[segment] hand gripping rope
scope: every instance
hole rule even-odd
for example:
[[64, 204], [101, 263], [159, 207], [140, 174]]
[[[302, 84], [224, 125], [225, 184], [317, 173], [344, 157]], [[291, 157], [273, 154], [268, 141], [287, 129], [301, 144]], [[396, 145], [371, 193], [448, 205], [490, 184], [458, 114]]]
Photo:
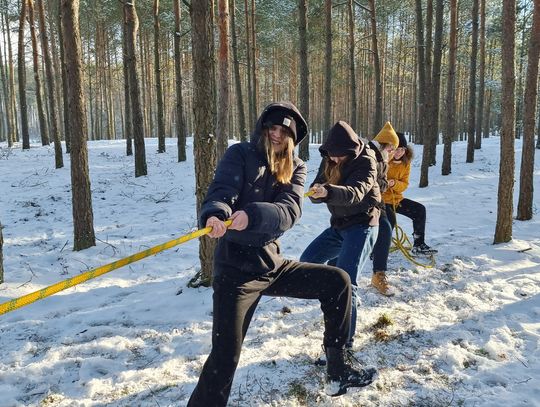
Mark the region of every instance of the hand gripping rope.
[[[150, 248], [114, 262], [93, 269], [78, 275], [51, 285], [42, 289], [15, 299], [0, 304], [0, 315], [2, 315], [57, 293], [64, 290], [122, 267], [158, 253], [191, 240], [205, 235], [211, 232], [212, 227], [206, 227], [159, 245]], [[231, 225], [232, 221], [228, 219], [225, 223], [227, 227]]]

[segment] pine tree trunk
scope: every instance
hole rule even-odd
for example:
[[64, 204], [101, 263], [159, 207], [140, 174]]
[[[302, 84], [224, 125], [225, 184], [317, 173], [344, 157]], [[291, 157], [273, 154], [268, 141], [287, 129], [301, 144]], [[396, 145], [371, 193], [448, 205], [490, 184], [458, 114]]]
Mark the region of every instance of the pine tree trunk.
[[[307, 33], [307, 0], [299, 0], [299, 40], [300, 50], [299, 54], [300, 74], [300, 110], [305, 120], [309, 122], [309, 110], [310, 106], [309, 95], [309, 77], [308, 56]], [[299, 144], [299, 158], [305, 161], [309, 160], [309, 135]]]
[[41, 82], [39, 71], [39, 53], [35, 29], [34, 8], [34, 0], [28, 0], [28, 19], [30, 28], [33, 53], [33, 62], [34, 76], [36, 87], [35, 92], [38, 112], [39, 124], [42, 145], [48, 145], [50, 144], [47, 124], [44, 111]]
[[9, 84], [10, 112], [12, 118], [13, 132], [12, 142], [14, 143], [19, 140], [19, 130], [17, 112], [15, 82], [14, 76], [13, 56], [11, 38], [11, 29], [9, 20], [6, 12], [4, 16], [7, 34], [8, 65], [9, 73]]
[[474, 162], [475, 131], [476, 121], [476, 87], [478, 44], [478, 26], [479, 4], [479, 0], [473, 0], [472, 17], [472, 27], [471, 50], [470, 64], [469, 81], [469, 93], [468, 116], [468, 127], [467, 129], [468, 135], [466, 163], [470, 163]]
[[[201, 206], [213, 176], [216, 166], [216, 145], [214, 125], [216, 117], [215, 108], [215, 86], [213, 73], [214, 57], [211, 44], [213, 40], [211, 7], [210, 0], [199, 0], [191, 3], [192, 44], [193, 68], [194, 149], [195, 163], [197, 212], [199, 216]], [[216, 241], [205, 236], [200, 239], [199, 254], [201, 265], [201, 283], [208, 286], [211, 282], [212, 276], [213, 255]]]
[[123, 62], [124, 88], [124, 101], [125, 105], [124, 108], [125, 113], [124, 115], [126, 146], [126, 155], [129, 156], [133, 155], [133, 143], [132, 139], [133, 133], [133, 119], [131, 105], [131, 97], [129, 75], [129, 70], [128, 66], [129, 62], [128, 46], [127, 21], [126, 15], [123, 11], [122, 38]]
[[517, 215], [517, 220], [528, 220], [532, 219], [533, 213], [533, 191], [535, 142], [534, 137], [537, 99], [538, 75], [538, 69], [540, 53], [540, 4], [537, 0], [534, 5], [533, 20], [529, 45], [527, 71], [526, 83], [524, 97], [523, 120], [523, 138], [522, 155], [520, 175], [520, 185]]
[[30, 148], [30, 143], [28, 119], [28, 110], [26, 94], [26, 76], [24, 28], [27, 12], [27, 0], [23, 0], [21, 3], [21, 10], [19, 18], [18, 41], [18, 74], [19, 96], [19, 100], [21, 119], [22, 145], [23, 150]]
[[332, 36], [332, 0], [325, 0], [325, 71], [324, 94], [324, 117], [323, 128], [324, 140], [325, 142], [332, 123], [332, 57], [333, 53]]
[[82, 55], [81, 40], [79, 28], [79, 0], [61, 0], [62, 14], [62, 27], [65, 34], [64, 43], [68, 88], [68, 96], [69, 112], [65, 112], [69, 118], [72, 131], [71, 150], [71, 173], [72, 195], [72, 206], [74, 229], [74, 251], [82, 250], [95, 245], [95, 237], [93, 225], [93, 216], [88, 162], [87, 139], [87, 129], [86, 114], [83, 90], [82, 69]]
[[423, 143], [424, 135], [425, 105], [426, 79], [425, 62], [425, 55], [424, 32], [421, 0], [415, 0], [416, 20], [416, 37], [418, 82], [417, 99], [418, 99], [417, 106], [417, 133], [415, 136], [414, 142], [418, 144]]
[[229, 73], [230, 69], [229, 56], [229, 9], [228, 0], [218, 0], [219, 12], [219, 18], [218, 22], [219, 36], [218, 69], [219, 74], [218, 83], [217, 128], [217, 160], [219, 161], [224, 154], [228, 146], [228, 131], [229, 123], [228, 119], [229, 113]]
[[61, 70], [62, 84], [63, 113], [64, 136], [66, 144], [66, 153], [70, 154], [71, 150], [71, 131], [69, 118], [67, 113], [69, 112], [68, 92], [67, 83], [67, 74], [65, 57], [64, 48], [64, 39], [62, 23], [61, 24], [62, 16], [62, 11], [61, 0], [58, 0], [58, 4], [57, 21], [59, 41]]
[[[250, 41], [250, 24], [249, 13], [248, 0], [244, 0], [245, 17], [246, 51], [246, 60], [247, 82], [248, 106], [248, 119], [251, 123], [255, 123], [252, 117], [256, 116], [253, 97], [253, 82], [251, 66], [251, 58], [252, 60]], [[249, 125], [250, 133], [253, 129], [251, 124]]]
[[482, 128], [484, 107], [485, 91], [485, 67], [486, 63], [485, 46], [485, 27], [486, 13], [485, 9], [486, 5], [486, 0], [480, 0], [480, 13], [479, 11], [480, 19], [479, 46], [480, 61], [479, 62], [479, 78], [478, 101], [475, 136], [475, 149], [480, 149], [482, 141]]
[[450, 0], [450, 10], [451, 14], [450, 19], [449, 49], [448, 66], [448, 72], [446, 98], [445, 108], [446, 112], [446, 123], [444, 137], [443, 159], [441, 171], [443, 176], [451, 174], [452, 143], [456, 136], [456, 120], [455, 115], [456, 105], [455, 101], [456, 71], [457, 45], [457, 34], [458, 12], [457, 0]]
[[180, 42], [181, 28], [181, 9], [180, 0], [174, 0], [175, 28], [174, 44], [175, 60], [175, 77], [176, 99], [176, 126], [177, 140], [178, 162], [186, 161], [186, 136], [187, 132], [183, 104], [184, 105], [182, 88], [183, 84], [182, 69], [181, 63], [182, 58]]
[[159, 0], [154, 0], [154, 63], [155, 83], [157, 103], [157, 109], [158, 139], [158, 153], [162, 153], [166, 151], [165, 140], [164, 110], [163, 91], [161, 79], [160, 45], [160, 32], [159, 9]]
[[255, 0], [251, 0], [251, 23], [250, 27], [251, 35], [251, 66], [252, 88], [252, 98], [253, 102], [252, 119], [252, 123], [256, 123], [258, 116], [258, 87], [257, 62], [256, 32], [255, 9]]
[[347, 5], [348, 27], [348, 54], [349, 77], [350, 97], [350, 109], [349, 116], [350, 124], [353, 129], [357, 129], [356, 117], [357, 119], [357, 94], [356, 77], [355, 54], [355, 31], [354, 0], [348, 0]]
[[143, 176], [147, 175], [147, 167], [145, 151], [144, 128], [142, 106], [141, 108], [140, 89], [137, 68], [136, 41], [139, 22], [136, 10], [135, 0], [131, 0], [130, 4], [127, 1], [124, 5], [124, 9], [127, 25], [127, 40], [128, 62], [129, 81], [131, 110], [133, 120], [132, 124], [134, 140], [135, 154], [135, 177]]
[[238, 119], [238, 123], [240, 131], [240, 141], [247, 141], [249, 136], [246, 122], [241, 81], [239, 63], [237, 38], [236, 27], [236, 19], [235, 0], [230, 0], [232, 41], [232, 45], [234, 69], [235, 84]]
[[512, 220], [513, 206], [514, 172], [515, 167], [514, 158], [515, 104], [515, 58], [515, 31], [516, 9], [515, 0], [503, 0], [502, 21], [502, 49], [501, 53], [502, 73], [502, 83], [501, 104], [504, 108], [501, 113], [502, 119], [500, 142], [500, 158], [497, 215], [497, 219], [494, 240], [494, 244], [511, 241], [512, 235]]
[[369, 0], [370, 8], [371, 36], [373, 60], [374, 64], [375, 93], [374, 120], [372, 129], [373, 135], [376, 135], [383, 125], [383, 93], [382, 72], [379, 54], [378, 45], [377, 25], [376, 16], [376, 5], [375, 0]]
[[63, 167], [63, 159], [58, 120], [57, 107], [55, 93], [56, 89], [55, 84], [55, 79], [56, 77], [49, 48], [48, 37], [45, 18], [44, 0], [38, 0], [38, 8], [41, 33], [42, 50], [45, 62], [46, 75], [46, 79], [48, 90], [48, 94], [50, 110], [50, 115], [51, 129], [54, 143], [55, 155], [55, 164], [57, 169]]
[[6, 125], [6, 134], [5, 134], [8, 147], [12, 147], [14, 138], [13, 131], [13, 127], [11, 109], [11, 101], [9, 95], [9, 86], [7, 68], [6, 64], [4, 64], [4, 57], [0, 48], [0, 71], [2, 86], [2, 92], [5, 109], [2, 113], [3, 118], [5, 119]]

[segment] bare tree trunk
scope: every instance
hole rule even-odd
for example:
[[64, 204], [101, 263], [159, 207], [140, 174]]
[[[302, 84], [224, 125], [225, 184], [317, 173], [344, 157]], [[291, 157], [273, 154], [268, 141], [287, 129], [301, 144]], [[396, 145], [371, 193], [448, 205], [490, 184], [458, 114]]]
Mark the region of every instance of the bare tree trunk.
[[472, 28], [471, 51], [469, 85], [468, 123], [468, 137], [466, 162], [470, 163], [474, 162], [475, 131], [476, 121], [476, 76], [478, 48], [478, 24], [479, 4], [479, 0], [473, 0], [472, 17]]
[[425, 104], [426, 81], [425, 58], [425, 51], [424, 34], [422, 10], [422, 5], [421, 0], [415, 0], [416, 20], [416, 36], [418, 82], [418, 89], [417, 94], [418, 98], [417, 132], [415, 139], [415, 143], [423, 143], [424, 135]]
[[160, 32], [159, 9], [159, 0], [154, 0], [154, 63], [155, 83], [157, 103], [157, 109], [158, 139], [158, 153], [162, 153], [166, 151], [165, 140], [164, 112], [163, 91], [161, 79], [160, 47]]
[[[309, 111], [310, 107], [309, 94], [309, 77], [308, 56], [307, 33], [307, 0], [299, 0], [299, 42], [300, 50], [299, 54], [300, 74], [300, 109], [306, 121], [309, 121]], [[299, 158], [305, 161], [309, 160], [309, 135], [299, 144]]]
[[42, 145], [49, 145], [50, 143], [48, 133], [48, 129], [45, 116], [42, 97], [42, 92], [41, 81], [39, 71], [39, 55], [36, 32], [35, 31], [34, 6], [33, 0], [28, 0], [28, 17], [31, 35], [31, 39], [33, 52], [33, 62], [34, 76], [36, 87], [35, 91], [36, 93], [36, 99], [38, 112], [39, 124]]
[[82, 250], [95, 245], [95, 237], [93, 225], [93, 216], [88, 162], [87, 139], [87, 124], [82, 79], [82, 55], [81, 40], [79, 28], [79, 0], [61, 0], [63, 33], [67, 33], [64, 37], [64, 49], [66, 60], [68, 86], [69, 112], [65, 112], [69, 118], [72, 131], [71, 152], [71, 169], [72, 203], [74, 230], [74, 251]]
[[534, 192], [533, 188], [535, 143], [534, 136], [537, 100], [538, 74], [538, 69], [540, 54], [540, 4], [537, 0], [534, 4], [533, 21], [530, 38], [525, 91], [524, 97], [523, 120], [524, 125], [521, 167], [520, 174], [520, 185], [517, 220], [530, 220], [533, 216], [533, 198]]
[[130, 61], [129, 60], [128, 46], [127, 21], [126, 15], [123, 11], [122, 39], [123, 59], [124, 91], [125, 115], [125, 125], [126, 151], [126, 155], [129, 156], [133, 155], [133, 143], [132, 139], [133, 133], [133, 120], [131, 104], [131, 97], [129, 71], [128, 65]]
[[26, 77], [25, 54], [25, 49], [24, 28], [27, 12], [27, 0], [23, 0], [21, 3], [21, 10], [19, 18], [18, 41], [18, 74], [19, 94], [21, 119], [22, 147], [23, 150], [30, 148], [30, 144], [28, 120], [28, 111], [26, 93]]
[[357, 129], [356, 117], [357, 119], [357, 94], [356, 77], [355, 54], [355, 25], [354, 0], [348, 0], [347, 3], [348, 28], [348, 32], [349, 72], [350, 103], [350, 110], [349, 114], [350, 120], [350, 124], [353, 129]]
[[239, 127], [240, 129], [240, 140], [244, 141], [248, 140], [248, 130], [246, 126], [246, 122], [243, 98], [239, 65], [238, 49], [236, 29], [236, 19], [235, 0], [230, 0], [232, 40], [232, 46], [234, 66], [235, 85], [237, 106]]
[[446, 122], [444, 138], [444, 144], [442, 168], [442, 175], [449, 175], [451, 172], [452, 142], [456, 135], [455, 100], [456, 67], [457, 49], [457, 33], [458, 11], [458, 0], [450, 0], [450, 10], [451, 14], [450, 19], [449, 49], [448, 66], [448, 73], [446, 99], [445, 107], [446, 109]]
[[9, 71], [9, 91], [10, 109], [10, 113], [12, 117], [12, 126], [13, 132], [12, 137], [12, 142], [15, 142], [19, 140], [19, 130], [17, 114], [16, 96], [14, 75], [13, 56], [12, 50], [11, 35], [11, 29], [9, 20], [6, 12], [4, 16], [7, 34], [8, 65]]
[[[194, 127], [194, 144], [196, 187], [197, 214], [201, 213], [200, 208], [213, 177], [216, 166], [216, 145], [214, 125], [216, 117], [215, 108], [215, 86], [213, 73], [214, 57], [211, 44], [213, 40], [211, 7], [210, 0], [199, 0], [191, 3], [192, 44], [194, 92], [193, 97]], [[205, 236], [200, 239], [199, 254], [201, 265], [201, 283], [208, 286], [211, 282], [212, 276], [213, 255], [216, 241]]]
[[325, 67], [324, 102], [324, 117], [323, 128], [324, 140], [325, 142], [332, 123], [332, 57], [333, 53], [332, 38], [332, 0], [325, 0]]
[[[439, 127], [438, 123], [439, 109], [440, 85], [440, 70], [442, 54], [443, 4], [442, 0], [436, 0], [436, 13], [435, 34], [433, 46], [433, 59], [431, 66], [432, 71], [428, 71], [430, 85], [427, 92], [426, 103], [427, 124], [424, 134], [424, 140], [419, 187], [427, 187], [429, 184], [429, 167], [435, 163], [435, 149], [438, 137], [438, 131]], [[432, 50], [426, 46], [426, 52], [430, 54]], [[431, 39], [428, 43], [432, 43]]]
[[475, 149], [480, 149], [482, 141], [482, 128], [484, 107], [485, 89], [485, 66], [486, 62], [485, 47], [485, 27], [486, 13], [485, 9], [486, 5], [486, 0], [480, 0], [480, 14], [479, 51], [480, 56], [479, 67], [479, 78], [478, 101], [475, 137]]
[[38, 0], [38, 8], [41, 31], [42, 52], [44, 56], [46, 73], [46, 80], [48, 88], [48, 94], [50, 109], [50, 115], [51, 129], [54, 142], [55, 156], [55, 164], [57, 169], [63, 167], [63, 159], [58, 120], [57, 107], [55, 93], [55, 77], [56, 77], [49, 48], [47, 28], [45, 19], [44, 0]]
[[497, 213], [497, 220], [494, 238], [494, 244], [511, 241], [512, 235], [512, 224], [514, 177], [515, 164], [514, 159], [515, 103], [515, 58], [515, 32], [516, 10], [515, 0], [503, 0], [502, 21], [502, 85], [501, 104], [504, 108], [501, 113], [502, 119], [500, 147], [500, 160]]
[[376, 5], [375, 0], [369, 0], [370, 7], [371, 35], [373, 59], [374, 63], [375, 85], [375, 107], [373, 127], [373, 135], [375, 135], [379, 132], [383, 125], [383, 93], [382, 72], [379, 54], [378, 45], [377, 25], [376, 16]]
[[147, 175], [147, 167], [145, 151], [144, 130], [143, 115], [140, 97], [140, 89], [137, 68], [136, 41], [139, 22], [136, 10], [135, 0], [131, 0], [131, 2], [124, 3], [124, 9], [127, 25], [127, 41], [130, 99], [131, 110], [133, 122], [132, 126], [134, 135], [135, 157], [135, 177]]
[[251, 27], [250, 25], [251, 33], [251, 61], [252, 93], [253, 106], [252, 117], [252, 123], [256, 123], [258, 115], [258, 88], [257, 65], [257, 57], [256, 34], [255, 7], [255, 0], [251, 0]]
[[177, 140], [178, 162], [186, 161], [186, 137], [187, 131], [183, 106], [184, 102], [183, 100], [182, 85], [183, 83], [181, 63], [182, 59], [180, 43], [181, 29], [180, 25], [181, 19], [181, 9], [180, 0], [174, 0], [175, 28], [174, 44], [175, 60], [175, 77], [176, 99], [176, 126]]
[[217, 160], [219, 161], [224, 154], [228, 146], [229, 108], [229, 73], [230, 69], [229, 54], [229, 9], [228, 0], [218, 0], [219, 12], [219, 18], [218, 22], [219, 32], [218, 73], [219, 71], [218, 85], [217, 128]]
[[[5, 110], [2, 115], [5, 119], [6, 125], [6, 134], [5, 134], [8, 147], [12, 147], [14, 138], [13, 129], [12, 117], [11, 110], [11, 101], [9, 95], [9, 86], [7, 68], [6, 64], [4, 64], [4, 56], [2, 55], [2, 51], [0, 48], [0, 73], [2, 85], [2, 93], [5, 106]], [[5, 46], [3, 49], [5, 50]]]
[[[256, 116], [254, 103], [252, 90], [253, 86], [253, 82], [251, 66], [251, 59], [252, 59], [250, 43], [250, 28], [248, 0], [244, 0], [245, 18], [246, 44], [246, 60], [247, 82], [248, 104], [248, 117], [250, 122], [255, 123], [252, 117]], [[250, 124], [249, 130], [253, 130]]]
[[62, 1], [58, 0], [58, 4], [57, 21], [59, 41], [60, 53], [61, 72], [62, 82], [63, 109], [64, 115], [63, 113], [64, 136], [66, 144], [66, 153], [70, 154], [71, 150], [71, 131], [69, 118], [67, 113], [69, 112], [68, 92], [67, 83], [67, 74], [65, 57], [64, 48], [64, 39], [62, 23], [62, 11], [61, 2]]

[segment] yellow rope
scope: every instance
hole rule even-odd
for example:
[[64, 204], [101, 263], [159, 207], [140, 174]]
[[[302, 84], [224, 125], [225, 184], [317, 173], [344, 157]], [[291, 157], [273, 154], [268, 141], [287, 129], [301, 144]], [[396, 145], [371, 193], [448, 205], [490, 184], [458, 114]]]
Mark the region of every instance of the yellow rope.
[[[112, 271], [145, 258], [204, 235], [208, 234], [213, 229], [210, 227], [206, 227], [156, 246], [134, 254], [130, 256], [88, 271], [81, 274], [59, 282], [29, 294], [11, 300], [4, 303], [0, 304], [0, 315], [2, 315], [47, 297], [69, 288]], [[225, 223], [227, 227], [233, 222], [228, 219]]]
[[397, 219], [397, 206], [395, 202], [393, 189], [390, 189], [392, 196], [393, 207], [395, 222], [394, 231], [395, 229], [395, 235], [392, 239], [394, 246], [391, 247], [390, 252], [391, 253], [395, 251], [400, 250], [406, 259], [410, 262], [418, 266], [429, 268], [433, 268], [436, 263], [433, 254], [429, 255], [430, 262], [427, 264], [422, 263], [417, 261], [411, 253], [410, 251], [413, 247], [407, 235], [403, 230], [398, 224]]

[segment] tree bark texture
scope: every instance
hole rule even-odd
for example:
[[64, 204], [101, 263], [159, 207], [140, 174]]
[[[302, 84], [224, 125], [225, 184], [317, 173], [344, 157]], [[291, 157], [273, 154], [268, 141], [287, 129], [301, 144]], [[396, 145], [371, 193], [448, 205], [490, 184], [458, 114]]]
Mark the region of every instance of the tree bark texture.
[[68, 98], [69, 112], [65, 112], [69, 119], [72, 132], [71, 149], [71, 173], [72, 195], [72, 207], [74, 227], [74, 251], [82, 250], [95, 245], [95, 237], [93, 225], [93, 215], [89, 174], [87, 144], [87, 120], [83, 90], [82, 59], [82, 51], [79, 27], [79, 0], [61, 0], [62, 14], [62, 26], [64, 34], [64, 50], [66, 61], [66, 67], [68, 87]]
[[218, 76], [217, 135], [217, 160], [219, 161], [224, 154], [228, 146], [229, 119], [229, 75], [230, 71], [229, 44], [229, 9], [228, 0], [218, 0], [219, 16], [218, 25], [219, 31]]
[[25, 46], [24, 29], [27, 12], [27, 0], [23, 0], [21, 3], [21, 10], [19, 18], [18, 41], [18, 74], [19, 96], [19, 100], [21, 119], [22, 145], [23, 150], [30, 148], [30, 143], [28, 119], [28, 111], [26, 91], [26, 75], [25, 52]]
[[41, 32], [42, 53], [44, 57], [46, 73], [46, 79], [48, 90], [48, 97], [50, 109], [50, 118], [52, 137], [54, 142], [55, 156], [55, 165], [57, 169], [63, 167], [62, 145], [61, 144], [58, 117], [58, 110], [56, 97], [56, 88], [55, 84], [56, 76], [49, 47], [49, 42], [46, 24], [44, 4], [44, 0], [38, 0], [38, 10]]
[[[308, 55], [307, 32], [307, 27], [308, 23], [307, 18], [307, 0], [299, 0], [299, 34], [300, 50], [299, 54], [300, 76], [300, 111], [305, 119], [309, 124], [309, 110], [310, 106], [309, 93], [309, 76]], [[309, 160], [309, 135], [299, 144], [299, 158], [305, 161]]]
[[515, 119], [515, 36], [516, 7], [515, 0], [503, 0], [502, 23], [502, 88], [501, 105], [505, 107], [502, 112], [502, 124], [500, 140], [500, 159], [498, 193], [497, 218], [494, 240], [494, 244], [511, 241], [512, 235], [512, 226], [514, 175], [515, 168], [514, 157]]
[[147, 167], [145, 150], [143, 112], [141, 105], [139, 80], [137, 68], [136, 42], [139, 22], [136, 10], [135, 0], [131, 0], [130, 4], [127, 1], [124, 5], [124, 12], [126, 17], [127, 29], [127, 43], [130, 97], [131, 110], [133, 122], [132, 126], [133, 130], [135, 153], [135, 177], [147, 175]]
[[181, 7], [180, 0], [174, 0], [175, 27], [174, 44], [175, 62], [175, 69], [176, 109], [176, 126], [177, 144], [178, 162], [186, 161], [186, 136], [187, 132], [184, 111], [184, 106], [182, 86], [183, 86], [182, 65], [181, 66], [182, 58], [180, 39], [181, 33]]
[[30, 29], [33, 54], [33, 67], [35, 83], [35, 89], [37, 106], [39, 123], [40, 133], [42, 145], [50, 145], [47, 122], [45, 115], [43, 103], [41, 80], [39, 70], [40, 69], [39, 52], [35, 27], [34, 8], [34, 0], [28, 0], [28, 18]]
[[[215, 106], [215, 86], [213, 73], [214, 57], [211, 44], [213, 40], [211, 7], [210, 0], [201, 0], [191, 3], [192, 43], [193, 67], [193, 78], [194, 86], [193, 93], [194, 133], [194, 153], [196, 181], [196, 188], [197, 214], [201, 213], [200, 208], [213, 177], [216, 166], [216, 140], [214, 126], [216, 117]], [[199, 254], [201, 265], [201, 280], [203, 284], [209, 285], [212, 278], [213, 255], [216, 241], [205, 236], [200, 239]]]
[[468, 121], [467, 134], [468, 132], [467, 151], [466, 162], [470, 163], [474, 162], [475, 131], [476, 123], [476, 87], [478, 44], [478, 24], [479, 4], [479, 0], [473, 0], [472, 17], [472, 26], [471, 49], [470, 65], [469, 78]]
[[153, 9], [154, 13], [154, 63], [155, 85], [156, 91], [157, 107], [158, 141], [158, 153], [162, 153], [166, 151], [165, 140], [164, 107], [163, 94], [163, 90], [161, 76], [161, 71], [160, 50], [161, 46], [160, 41], [160, 32], [159, 9], [159, 0], [154, 0], [154, 5]]
[[450, 24], [449, 45], [448, 68], [448, 72], [445, 108], [446, 111], [445, 124], [443, 158], [441, 170], [443, 176], [451, 174], [452, 143], [456, 135], [455, 100], [456, 67], [457, 51], [457, 33], [458, 11], [458, 0], [450, 0]]
[[533, 186], [534, 173], [535, 143], [534, 135], [538, 93], [537, 94], [538, 82], [538, 69], [540, 54], [540, 2], [535, 1], [528, 55], [527, 73], [524, 97], [523, 120], [523, 137], [522, 156], [520, 174], [520, 185], [517, 215], [517, 220], [530, 220], [533, 216], [533, 197], [534, 193]]

